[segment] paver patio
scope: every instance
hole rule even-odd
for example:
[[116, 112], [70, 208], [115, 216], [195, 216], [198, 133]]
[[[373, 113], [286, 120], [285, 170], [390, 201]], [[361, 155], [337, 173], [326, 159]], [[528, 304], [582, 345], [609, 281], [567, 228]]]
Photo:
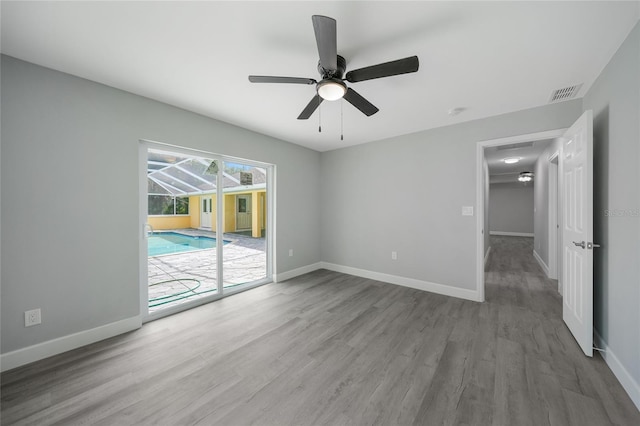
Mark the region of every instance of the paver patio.
[[[158, 310], [217, 293], [217, 256], [215, 248], [187, 252], [148, 257], [149, 312], [153, 312]], [[256, 281], [266, 277], [266, 238], [255, 238], [233, 233], [225, 233], [222, 240], [231, 241], [223, 246], [223, 254], [224, 288], [229, 288]], [[192, 229], [173, 229], [166, 232], [175, 232], [192, 236], [203, 236], [216, 238], [215, 232]]]

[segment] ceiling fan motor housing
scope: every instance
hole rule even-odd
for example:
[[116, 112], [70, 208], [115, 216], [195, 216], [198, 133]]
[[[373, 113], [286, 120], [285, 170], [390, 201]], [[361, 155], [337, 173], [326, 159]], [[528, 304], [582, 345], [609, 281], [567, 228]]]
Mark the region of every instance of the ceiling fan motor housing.
[[323, 79], [331, 78], [338, 79], [342, 79], [346, 68], [346, 61], [343, 56], [337, 55], [337, 70], [330, 70], [323, 68], [319, 60], [317, 68]]

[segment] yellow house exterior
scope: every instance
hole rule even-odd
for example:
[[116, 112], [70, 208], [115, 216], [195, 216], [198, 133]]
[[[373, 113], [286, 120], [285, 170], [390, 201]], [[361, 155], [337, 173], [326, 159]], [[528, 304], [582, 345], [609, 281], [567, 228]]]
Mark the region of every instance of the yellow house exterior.
[[[266, 189], [256, 189], [254, 190], [247, 190], [224, 194], [224, 210], [223, 214], [224, 232], [233, 232], [251, 230], [252, 237], [257, 238], [262, 237], [266, 222]], [[160, 215], [148, 216], [148, 223], [156, 230], [181, 229], [187, 228], [198, 229], [204, 229], [216, 231], [216, 223], [215, 219], [211, 221], [211, 228], [201, 226], [201, 213], [204, 199], [211, 197], [211, 214], [214, 219], [217, 212], [217, 201], [215, 193], [189, 196], [189, 215]], [[250, 204], [250, 226], [241, 229], [237, 229], [237, 220], [239, 212], [239, 198], [245, 198], [244, 204]]]

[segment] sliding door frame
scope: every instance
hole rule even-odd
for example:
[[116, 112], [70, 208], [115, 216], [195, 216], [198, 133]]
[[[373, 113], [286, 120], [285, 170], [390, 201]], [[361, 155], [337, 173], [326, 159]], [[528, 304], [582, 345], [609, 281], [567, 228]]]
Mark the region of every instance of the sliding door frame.
[[[275, 177], [276, 169], [275, 165], [252, 160], [243, 159], [165, 143], [147, 140], [139, 140], [139, 149], [139, 260], [140, 314], [143, 323], [147, 322], [201, 305], [269, 283], [273, 281], [275, 244]], [[148, 208], [147, 171], [148, 149], [158, 149], [198, 157], [202, 157], [218, 161], [216, 192], [217, 207], [216, 212], [216, 265], [217, 293], [154, 312], [150, 314], [148, 306], [148, 263], [147, 240], [149, 227], [147, 226]], [[224, 211], [223, 207], [224, 197], [223, 178], [224, 162], [234, 162], [264, 168], [267, 176], [266, 189], [266, 229], [265, 233], [266, 265], [266, 271], [265, 278], [225, 291], [223, 287], [224, 283], [223, 258], [224, 247], [223, 243], [224, 227]]]

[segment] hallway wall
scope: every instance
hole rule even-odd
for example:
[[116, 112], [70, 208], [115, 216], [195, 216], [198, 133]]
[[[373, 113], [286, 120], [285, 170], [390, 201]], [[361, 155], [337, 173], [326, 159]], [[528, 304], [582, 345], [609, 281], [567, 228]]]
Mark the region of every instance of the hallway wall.
[[504, 234], [527, 234], [522, 236], [533, 236], [534, 228], [534, 183], [530, 183], [526, 186], [518, 182], [511, 182], [507, 183], [494, 183], [490, 184], [489, 197], [489, 228], [491, 233], [495, 235]]
[[593, 109], [594, 120], [594, 242], [601, 244], [601, 248], [594, 250], [594, 325], [597, 333], [603, 339], [599, 343], [607, 346], [611, 355], [607, 361], [640, 409], [640, 308], [640, 184], [640, 78], [640, 25], [639, 21], [583, 99], [583, 110]]

